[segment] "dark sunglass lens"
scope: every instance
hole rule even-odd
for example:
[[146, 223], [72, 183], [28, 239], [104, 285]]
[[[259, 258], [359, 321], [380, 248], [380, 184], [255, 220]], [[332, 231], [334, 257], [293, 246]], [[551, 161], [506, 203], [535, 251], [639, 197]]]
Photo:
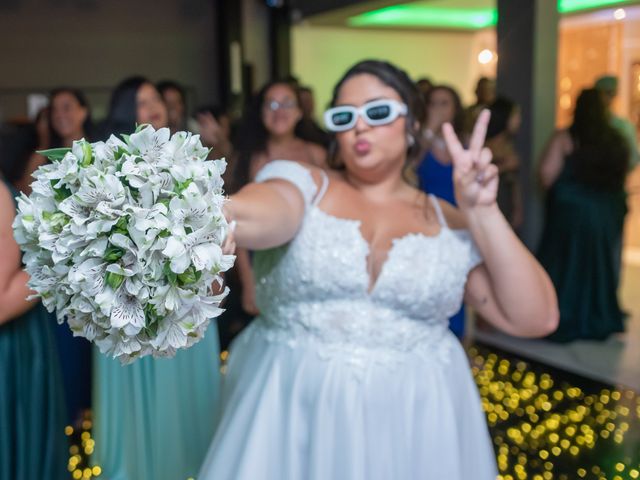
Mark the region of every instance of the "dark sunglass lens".
[[368, 108], [366, 112], [368, 117], [373, 120], [381, 120], [387, 118], [391, 114], [391, 110], [390, 106], [386, 105], [379, 105]]
[[349, 124], [352, 120], [353, 116], [353, 113], [349, 111], [343, 111], [341, 112], [337, 112], [333, 113], [332, 117], [331, 117], [334, 124], [338, 126], [341, 126]]

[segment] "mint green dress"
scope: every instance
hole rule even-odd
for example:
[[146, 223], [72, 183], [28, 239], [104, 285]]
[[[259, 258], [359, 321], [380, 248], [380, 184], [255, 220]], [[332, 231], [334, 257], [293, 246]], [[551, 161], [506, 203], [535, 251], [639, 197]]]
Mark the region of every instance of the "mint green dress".
[[156, 359], [145, 357], [125, 366], [94, 349], [93, 398], [95, 450], [91, 460], [102, 469], [103, 477], [110, 480], [185, 480], [195, 477], [205, 456], [213, 434], [220, 380], [218, 335], [214, 319], [203, 339], [191, 348], [179, 351], [173, 359]]
[[[62, 381], [60, 374], [53, 330], [55, 319], [39, 303], [26, 313], [0, 326], [0, 480], [32, 480], [37, 479], [58, 480], [70, 478], [66, 468], [68, 457], [68, 446], [64, 431], [65, 412]], [[9, 188], [15, 196], [15, 191]]]

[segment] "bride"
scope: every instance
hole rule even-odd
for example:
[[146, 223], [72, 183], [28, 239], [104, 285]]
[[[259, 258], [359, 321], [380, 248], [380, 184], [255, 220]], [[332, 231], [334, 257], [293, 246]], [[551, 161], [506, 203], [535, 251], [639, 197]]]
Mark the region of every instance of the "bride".
[[330, 172], [290, 161], [273, 161], [262, 169], [256, 180], [231, 198], [227, 215], [238, 224], [234, 235], [238, 246], [256, 250], [255, 267], [260, 317], [234, 341], [222, 394], [222, 413], [199, 480], [254, 479], [293, 480], [411, 479], [494, 480], [497, 473], [490, 439], [464, 351], [447, 327], [447, 318], [458, 310], [463, 298], [496, 327], [513, 335], [538, 336], [552, 332], [558, 323], [556, 295], [545, 272], [519, 241], [496, 206], [497, 170], [483, 145], [488, 119], [487, 111], [479, 117], [468, 150], [464, 150], [448, 124], [444, 131], [453, 162], [458, 209], [418, 191], [403, 179], [403, 172], [416, 147], [420, 102], [416, 89], [406, 74], [387, 62], [365, 61], [354, 65], [338, 83], [324, 121], [335, 134], [336, 147]]

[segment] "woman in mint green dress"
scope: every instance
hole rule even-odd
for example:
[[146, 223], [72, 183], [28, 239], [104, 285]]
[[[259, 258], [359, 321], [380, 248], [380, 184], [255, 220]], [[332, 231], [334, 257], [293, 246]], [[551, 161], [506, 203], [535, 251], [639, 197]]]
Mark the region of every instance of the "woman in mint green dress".
[[[218, 396], [219, 370], [219, 352], [217, 330], [213, 321], [207, 333], [199, 343], [169, 359], [142, 358], [126, 366], [94, 350], [93, 398], [95, 450], [92, 458], [94, 464], [100, 466], [104, 477], [110, 480], [185, 480], [196, 475], [203, 460], [212, 437]], [[143, 78], [135, 77], [124, 81], [117, 87], [112, 96], [109, 116], [103, 130], [103, 136], [133, 132], [136, 124], [148, 123], [157, 128], [167, 126], [167, 110], [153, 84]]]
[[[13, 237], [12, 225], [15, 215], [14, 191], [0, 173], [0, 480], [32, 480], [36, 479], [59, 480], [69, 478], [66, 466], [68, 448], [64, 430], [65, 413], [62, 383], [52, 329], [55, 325], [52, 317], [39, 302], [27, 301], [26, 297], [31, 293], [26, 284], [30, 276], [22, 270], [20, 250]], [[3, 133], [0, 142], [4, 143], [9, 140]], [[0, 155], [5, 154], [4, 147]]]

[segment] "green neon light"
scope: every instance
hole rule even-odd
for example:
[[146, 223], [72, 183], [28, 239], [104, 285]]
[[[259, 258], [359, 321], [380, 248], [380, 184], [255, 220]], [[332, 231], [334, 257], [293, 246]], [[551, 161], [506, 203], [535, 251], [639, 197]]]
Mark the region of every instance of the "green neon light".
[[637, 0], [558, 0], [558, 11], [561, 13], [572, 13], [577, 11], [607, 7], [616, 5], [633, 3]]
[[[420, 4], [404, 4], [377, 9], [347, 18], [348, 26], [359, 27], [421, 27], [454, 28], [475, 30], [495, 26], [497, 22], [498, 14], [497, 9], [493, 8], [475, 9], [427, 7]], [[608, 7], [625, 4], [638, 3], [638, 0], [558, 0], [558, 12], [563, 13], [573, 13], [578, 11]]]
[[479, 29], [497, 25], [497, 9], [452, 9], [405, 5], [398, 5], [363, 13], [349, 18], [347, 23], [351, 26], [361, 27], [370, 26], [388, 26], [441, 27], [471, 29]]

